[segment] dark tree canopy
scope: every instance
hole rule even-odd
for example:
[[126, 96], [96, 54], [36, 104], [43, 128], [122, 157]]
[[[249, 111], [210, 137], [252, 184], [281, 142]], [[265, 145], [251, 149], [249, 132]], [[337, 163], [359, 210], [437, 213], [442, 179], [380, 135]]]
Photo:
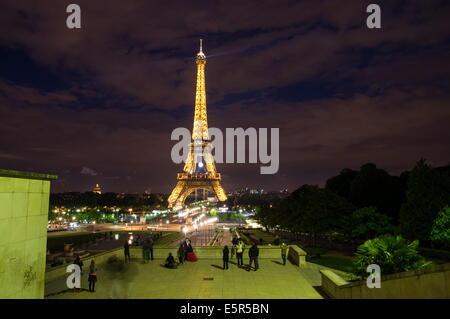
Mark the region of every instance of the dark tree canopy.
[[398, 223], [399, 215], [401, 204], [405, 202], [405, 189], [407, 174], [403, 174], [399, 177], [389, 175], [387, 171], [377, 168], [375, 164], [367, 163], [362, 166], [358, 172], [350, 169], [345, 169], [341, 171], [339, 175], [327, 179], [326, 188], [336, 193], [345, 198], [359, 208], [374, 206], [382, 213], [391, 217], [394, 223]]
[[330, 190], [339, 195], [349, 200], [350, 200], [350, 191], [351, 185], [353, 181], [358, 175], [358, 171], [353, 170], [348, 168], [346, 168], [341, 171], [339, 175], [329, 178], [326, 183], [326, 189]]
[[329, 190], [310, 185], [305, 185], [295, 191], [289, 196], [272, 208], [269, 206], [263, 206], [258, 212], [257, 217], [264, 225], [272, 227], [279, 227], [297, 233], [307, 233], [315, 235], [335, 230], [340, 227], [344, 217], [352, 213], [354, 206], [345, 199]]
[[450, 177], [445, 173], [426, 164], [425, 160], [421, 159], [416, 165], [411, 172], [408, 180], [406, 196], [408, 201], [401, 207], [401, 213], [400, 218], [402, 234], [409, 239], [416, 238], [422, 241], [429, 241], [433, 224], [439, 213], [445, 206], [450, 204]]

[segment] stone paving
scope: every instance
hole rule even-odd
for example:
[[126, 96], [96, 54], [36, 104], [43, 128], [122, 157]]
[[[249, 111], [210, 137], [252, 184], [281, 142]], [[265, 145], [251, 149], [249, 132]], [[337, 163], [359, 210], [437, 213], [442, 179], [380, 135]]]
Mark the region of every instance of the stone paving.
[[[222, 270], [222, 260], [207, 259], [192, 263], [188, 262], [175, 269], [167, 269], [162, 266], [163, 260], [159, 258], [144, 265], [139, 259], [127, 264], [118, 263], [101, 266], [97, 271], [98, 279], [95, 292], [91, 293], [87, 291], [76, 292], [68, 291], [65, 282], [65, 277], [46, 284], [45, 292], [46, 298], [79, 299], [131, 298], [154, 299], [285, 299], [318, 299], [323, 298], [313, 286], [320, 285], [320, 276], [317, 270], [300, 268], [289, 263], [285, 267], [277, 259], [260, 259], [260, 269], [257, 271], [238, 268], [233, 259], [228, 270]], [[83, 275], [82, 282], [82, 288], [88, 288], [87, 275]], [[244, 258], [244, 263], [249, 261]], [[86, 271], [89, 267], [84, 267]]]

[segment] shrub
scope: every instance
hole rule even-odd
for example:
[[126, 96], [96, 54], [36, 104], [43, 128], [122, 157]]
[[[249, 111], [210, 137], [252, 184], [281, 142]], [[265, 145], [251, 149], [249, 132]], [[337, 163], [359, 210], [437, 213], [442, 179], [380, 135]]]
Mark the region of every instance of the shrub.
[[66, 263], [66, 259], [63, 257], [57, 257], [56, 259], [55, 257], [54, 264], [57, 265], [62, 265]]
[[421, 247], [419, 247], [418, 250], [418, 252], [422, 255], [427, 258], [433, 258], [442, 260], [446, 261], [450, 261], [450, 251], [437, 249]]
[[433, 243], [434, 243], [445, 248], [450, 248], [450, 207], [446, 206], [441, 212], [439, 212], [438, 216], [434, 221], [430, 237]]
[[343, 231], [345, 238], [356, 242], [361, 243], [368, 239], [377, 237], [389, 233], [393, 233], [395, 229], [391, 222], [391, 220], [389, 216], [379, 213], [376, 207], [366, 207], [354, 211], [351, 215], [345, 218]]
[[401, 272], [423, 268], [431, 264], [431, 262], [427, 262], [417, 251], [419, 243], [418, 240], [409, 243], [409, 242], [400, 236], [385, 235], [377, 238], [368, 240], [363, 244], [359, 246], [356, 253], [356, 259], [354, 263], [355, 267], [355, 274], [362, 276], [367, 276], [368, 274], [366, 270], [370, 264], [376, 264], [380, 266], [382, 274], [389, 274]]

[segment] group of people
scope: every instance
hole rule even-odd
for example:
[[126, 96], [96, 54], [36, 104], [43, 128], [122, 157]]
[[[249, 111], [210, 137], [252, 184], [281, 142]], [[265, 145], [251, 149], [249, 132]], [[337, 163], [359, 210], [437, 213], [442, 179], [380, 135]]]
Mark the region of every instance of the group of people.
[[[160, 234], [162, 233], [158, 233], [142, 240], [139, 234], [138, 235], [136, 240], [135, 243], [138, 242], [140, 246], [140, 244], [142, 244], [143, 258], [144, 263], [148, 263], [149, 260], [154, 260], [153, 249], [154, 241], [153, 239], [156, 235], [156, 239], [163, 235]], [[128, 240], [126, 240], [123, 247], [124, 247], [124, 252], [125, 262], [130, 262], [130, 246], [131, 246]]]
[[[89, 286], [89, 292], [95, 292], [95, 284], [97, 281], [97, 269], [95, 265], [95, 262], [92, 258], [89, 268], [89, 274], [88, 278]], [[77, 256], [73, 263], [79, 267], [80, 268], [80, 272], [82, 275], [83, 261], [81, 261], [79, 254]]]
[[172, 253], [169, 253], [169, 255], [166, 259], [165, 267], [172, 269], [177, 268], [178, 264], [182, 264], [186, 261], [190, 261], [194, 262], [197, 261], [197, 257], [196, 257], [192, 247], [190, 239], [186, 238], [180, 245], [177, 251], [178, 263], [176, 262], [174, 257], [173, 257]]
[[[245, 249], [245, 244], [240, 240], [235, 237], [232, 241], [231, 254], [231, 259], [236, 255], [238, 267], [243, 267], [244, 265], [243, 261], [243, 257]], [[250, 248], [248, 252], [249, 259], [249, 263], [248, 270], [249, 270], [254, 266], [255, 271], [259, 269], [259, 249], [256, 242], [252, 242]], [[228, 269], [228, 264], [230, 257], [230, 251], [228, 247], [229, 246], [225, 246], [223, 250], [223, 270]], [[280, 246], [281, 250], [281, 254], [283, 265], [286, 265], [286, 258], [288, 250], [286, 243], [282, 243]]]
[[[243, 255], [245, 250], [245, 244], [241, 241], [236, 238], [232, 239], [231, 256], [231, 260], [236, 254], [237, 259], [238, 267], [244, 267], [243, 259]], [[249, 271], [254, 264], [254, 271], [258, 270], [259, 266], [258, 258], [259, 256], [259, 249], [256, 243], [252, 241], [252, 244], [249, 250]], [[226, 245], [223, 250], [223, 268], [224, 270], [228, 269], [229, 255], [229, 249]]]

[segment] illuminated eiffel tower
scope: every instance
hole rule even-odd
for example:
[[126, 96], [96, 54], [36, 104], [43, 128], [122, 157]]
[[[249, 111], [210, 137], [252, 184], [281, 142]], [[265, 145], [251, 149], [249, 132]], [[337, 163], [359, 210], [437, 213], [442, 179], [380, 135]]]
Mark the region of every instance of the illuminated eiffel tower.
[[189, 144], [190, 150], [182, 173], [177, 173], [177, 184], [168, 199], [169, 207], [183, 205], [185, 200], [189, 194], [200, 189], [216, 194], [219, 201], [225, 201], [227, 197], [224, 190], [221, 185], [221, 174], [216, 172], [215, 164], [211, 152], [212, 148], [208, 132], [206, 100], [205, 83], [205, 73], [206, 57], [202, 50], [202, 41], [200, 38], [200, 50], [196, 57], [197, 71], [197, 78], [195, 108], [192, 138], [193, 143]]

